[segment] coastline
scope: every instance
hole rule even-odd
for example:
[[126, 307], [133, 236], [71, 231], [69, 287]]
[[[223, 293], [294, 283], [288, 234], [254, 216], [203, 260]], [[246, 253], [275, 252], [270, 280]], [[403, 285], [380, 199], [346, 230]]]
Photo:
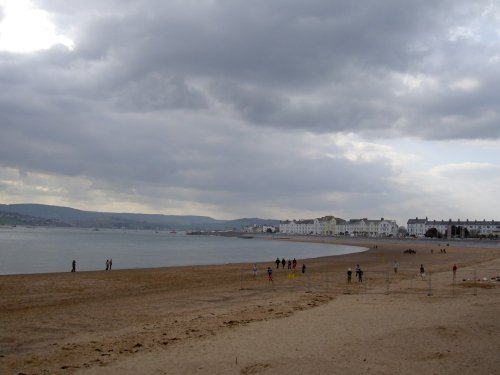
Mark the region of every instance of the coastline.
[[26, 237], [24, 233], [0, 241], [1, 252], [0, 275], [55, 273], [70, 271], [72, 258], [76, 260], [76, 268], [77, 272], [98, 271], [104, 270], [105, 258], [114, 258], [113, 270], [144, 269], [162, 267], [214, 265], [249, 262], [265, 262], [278, 256], [310, 258], [333, 255], [362, 250], [352, 246], [348, 248], [343, 245], [318, 243], [311, 245], [298, 240], [287, 245], [280, 241], [269, 241], [265, 238], [257, 238], [243, 240], [235, 237], [213, 236], [192, 238], [182, 235], [168, 235], [164, 236], [145, 231], [137, 232], [100, 232], [96, 234], [88, 231], [84, 235], [80, 231], [67, 233], [63, 236], [54, 235], [53, 231], [46, 231], [40, 238], [38, 233], [29, 232]]
[[[472, 318], [476, 332], [483, 332], [484, 344], [499, 349], [499, 335], [487, 333], [499, 324], [484, 315], [498, 310], [500, 303], [499, 289], [480, 290], [479, 295], [438, 295], [441, 280], [438, 275], [443, 275], [442, 288], [448, 288], [448, 276], [452, 265], [458, 262], [460, 271], [476, 267], [500, 269], [500, 250], [496, 248], [470, 248], [451, 243], [446, 254], [437, 253], [436, 245], [419, 241], [399, 243], [371, 240], [370, 250], [364, 252], [303, 260], [308, 270], [290, 280], [287, 270], [276, 270], [272, 262], [258, 263], [258, 276], [253, 278], [250, 263], [86, 272], [0, 276], [0, 322], [2, 329], [0, 340], [0, 373], [17, 373], [63, 374], [72, 373], [101, 374], [118, 372], [126, 374], [139, 373], [133, 369], [147, 369], [146, 373], [175, 373], [175, 367], [187, 373], [271, 373], [303, 373], [307, 367], [311, 372], [323, 373], [330, 360], [316, 362], [300, 356], [313, 355], [307, 347], [316, 347], [317, 353], [334, 348], [335, 363], [356, 353], [376, 362], [370, 352], [347, 351], [333, 342], [317, 342], [318, 329], [334, 329], [332, 335], [354, 323], [352, 336], [345, 336], [346, 343], [356, 339], [359, 346], [368, 350], [369, 344], [380, 341], [390, 345], [374, 326], [369, 314], [373, 313], [381, 319], [377, 324], [385, 325], [383, 317], [395, 308], [404, 310], [413, 317], [412, 307], [421, 314], [413, 316], [415, 329], [441, 318], [432, 312], [442, 309], [453, 316], [456, 312], [447, 310], [450, 304], [470, 316], [472, 305], [477, 304], [481, 309], [481, 324]], [[384, 279], [370, 279], [371, 275], [390, 271], [395, 257], [400, 263], [401, 280], [393, 283], [403, 288], [409, 282], [426, 287], [426, 283], [419, 284], [415, 277], [421, 262], [435, 277], [436, 295], [402, 293], [386, 295]], [[364, 291], [355, 284], [346, 295], [345, 270], [359, 263], [369, 277]], [[417, 352], [430, 349], [418, 345], [418, 336], [403, 332], [400, 337]], [[444, 354], [442, 359], [432, 359], [442, 364], [466, 366], [466, 359]], [[228, 357], [213, 351], [239, 348], [240, 362], [236, 367], [234, 356]], [[298, 328], [292, 332], [277, 332], [267, 339], [259, 340], [268, 331], [291, 325]], [[453, 348], [462, 348], [475, 338], [460, 334], [460, 342], [453, 341]], [[289, 367], [285, 358], [289, 355], [303, 358], [302, 366]], [[490, 371], [493, 359], [479, 356], [483, 361], [475, 369]], [[268, 282], [264, 273], [268, 265], [273, 267], [274, 285]], [[454, 321], [439, 321], [446, 331], [455, 327]], [[274, 364], [262, 350], [261, 346], [279, 358]], [[281, 340], [280, 348], [268, 348], [264, 343]], [[416, 255], [402, 254], [406, 247], [416, 248]], [[407, 360], [415, 369], [427, 362]], [[390, 323], [396, 323], [403, 316], [393, 316]], [[326, 315], [343, 318], [324, 321]], [[247, 341], [260, 343], [250, 347], [244, 347]], [[309, 331], [300, 331], [299, 326], [308, 327]], [[293, 343], [294, 349], [284, 350]]]

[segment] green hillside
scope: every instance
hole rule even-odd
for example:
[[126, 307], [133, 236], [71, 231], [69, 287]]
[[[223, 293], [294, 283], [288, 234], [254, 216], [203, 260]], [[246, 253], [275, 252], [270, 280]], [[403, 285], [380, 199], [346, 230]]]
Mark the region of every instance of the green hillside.
[[242, 226], [254, 225], [278, 225], [280, 221], [269, 219], [248, 218], [233, 220], [219, 220], [204, 216], [195, 216], [125, 213], [117, 213], [86, 211], [66, 207], [36, 204], [0, 204], [0, 225], [25, 225], [66, 226], [90, 228], [121, 228], [126, 229], [177, 230], [240, 230]]

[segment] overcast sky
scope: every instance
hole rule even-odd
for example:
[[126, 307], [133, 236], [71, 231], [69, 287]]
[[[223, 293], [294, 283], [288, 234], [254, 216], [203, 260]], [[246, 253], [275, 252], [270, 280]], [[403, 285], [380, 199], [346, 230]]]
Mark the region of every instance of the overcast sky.
[[496, 1], [451, 1], [217, 0], [31, 0], [0, 0], [0, 203], [41, 203], [68, 206], [86, 210], [201, 215], [222, 219], [246, 217], [297, 219], [332, 215], [344, 218], [390, 218], [405, 226], [408, 218], [427, 216], [431, 219], [500, 219], [500, 3]]

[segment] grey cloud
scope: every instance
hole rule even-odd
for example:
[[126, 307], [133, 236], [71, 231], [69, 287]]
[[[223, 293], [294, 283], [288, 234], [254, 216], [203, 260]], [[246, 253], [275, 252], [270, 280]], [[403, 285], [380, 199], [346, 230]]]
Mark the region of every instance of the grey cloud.
[[[184, 109], [203, 111], [210, 105], [231, 108], [235, 114], [252, 126], [301, 129], [322, 133], [345, 131], [367, 132], [391, 130], [388, 134], [402, 134], [409, 129], [399, 126], [403, 117], [413, 130], [414, 135], [426, 138], [432, 126], [448, 116], [447, 112], [470, 108], [471, 118], [478, 117], [487, 109], [499, 113], [495, 107], [484, 108], [484, 100], [497, 96], [498, 88], [485, 98], [479, 94], [472, 100], [459, 96], [440, 97], [441, 93], [423, 92], [420, 98], [413, 95], [395, 96], [391, 84], [393, 73], [428, 74], [432, 76], [444, 75], [451, 81], [474, 63], [481, 79], [485, 59], [496, 50], [482, 43], [473, 43], [467, 40], [449, 41], [446, 34], [455, 26], [466, 25], [466, 17], [478, 17], [479, 6], [467, 7], [468, 14], [457, 2], [402, 3], [397, 1], [358, 4], [317, 1], [305, 3], [299, 2], [225, 2], [201, 3], [196, 6], [172, 2], [154, 4], [154, 8], [146, 7], [146, 3], [130, 1], [111, 12], [118, 3], [111, 1], [81, 6], [82, 16], [76, 36], [76, 48], [73, 54], [51, 51], [37, 61], [19, 61], [24, 70], [29, 69], [34, 78], [31, 82], [39, 90], [64, 91], [68, 94], [92, 98], [134, 111]], [[496, 138], [499, 134], [485, 125], [472, 134], [462, 134], [459, 123], [450, 122], [443, 133], [453, 138], [459, 133], [465, 137]], [[297, 105], [296, 97], [327, 95], [321, 103], [302, 102]], [[68, 15], [66, 5], [58, 1], [47, 1], [47, 5]], [[193, 80], [203, 83], [203, 93], [188, 83]], [[433, 101], [433, 106], [443, 106], [434, 110], [426, 101]], [[493, 66], [493, 74], [498, 75], [498, 68]], [[142, 6], [148, 10], [138, 13]]]
[[[92, 115], [86, 116], [79, 115], [62, 119], [58, 124], [44, 124], [34, 138], [29, 132], [37, 127], [10, 129], [5, 138], [0, 141], [0, 158], [4, 165], [23, 170], [32, 170], [54, 175], [83, 176], [99, 182], [117, 194], [127, 187], [138, 189], [144, 184], [161, 186], [165, 189], [197, 191], [204, 201], [212, 200], [221, 205], [228, 204], [232, 195], [234, 201], [251, 198], [256, 199], [261, 194], [296, 196], [302, 190], [314, 194], [352, 191], [362, 193], [370, 191], [381, 192], [390, 187], [383, 177], [393, 173], [389, 164], [380, 161], [372, 162], [353, 162], [341, 157], [336, 159], [322, 158], [318, 160], [304, 159], [296, 147], [301, 144], [280, 144], [284, 139], [269, 139], [250, 130], [240, 130], [207, 123], [205, 128], [200, 127], [200, 119], [181, 118], [137, 125], [136, 120], [132, 120], [125, 115], [107, 116], [94, 107]], [[180, 122], [197, 121], [197, 127], [189, 129]], [[340, 149], [330, 149], [331, 153], [341, 153]], [[94, 126], [83, 126], [90, 123]]]
[[121, 109], [134, 112], [139, 111], [175, 109], [186, 109], [199, 110], [207, 107], [207, 102], [203, 94], [184, 80], [178, 77], [170, 78], [161, 74], [153, 74], [138, 82], [134, 81], [130, 82], [121, 89], [113, 94], [116, 98], [116, 106]]
[[[159, 200], [163, 194], [184, 201], [191, 200], [242, 211], [242, 201], [269, 201], [269, 211], [293, 201], [296, 207], [321, 210], [323, 203], [337, 208], [382, 206], [408, 196], [390, 185], [390, 178], [398, 174], [387, 158], [366, 162], [348, 160], [340, 147], [328, 151], [337, 158], [310, 158], [301, 153], [303, 147], [314, 147], [300, 139], [308, 134], [331, 135], [348, 132], [369, 138], [410, 136], [423, 139], [447, 139], [500, 138], [500, 111], [496, 102], [499, 95], [498, 40], [491, 40], [491, 31], [477, 38], [450, 38], [450, 30], [478, 23], [489, 29], [498, 28], [498, 20], [481, 14], [489, 2], [462, 3], [454, 1], [410, 3], [392, 0], [378, 2], [312, 1], [217, 1], [205, 2], [173, 1], [82, 1], [42, 0], [37, 3], [51, 12], [52, 19], [75, 40], [75, 50], [69, 51], [61, 46], [27, 55], [0, 54], [0, 165], [19, 169], [63, 176], [84, 176], [95, 186], [117, 194], [137, 194], [139, 200], [148, 201], [147, 193]], [[452, 83], [464, 78], [475, 78], [480, 85], [472, 91], [451, 90]], [[430, 80], [416, 88], [405, 86], [401, 80], [406, 74]], [[334, 202], [332, 195], [344, 197]]]

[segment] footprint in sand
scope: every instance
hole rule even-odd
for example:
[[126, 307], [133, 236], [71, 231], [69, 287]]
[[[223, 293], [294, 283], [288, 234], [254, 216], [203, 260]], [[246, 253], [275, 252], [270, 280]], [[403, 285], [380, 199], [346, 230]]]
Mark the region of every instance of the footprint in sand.
[[241, 370], [241, 374], [246, 375], [256, 374], [267, 369], [272, 367], [271, 364], [267, 363], [258, 363], [251, 365], [247, 366]]

